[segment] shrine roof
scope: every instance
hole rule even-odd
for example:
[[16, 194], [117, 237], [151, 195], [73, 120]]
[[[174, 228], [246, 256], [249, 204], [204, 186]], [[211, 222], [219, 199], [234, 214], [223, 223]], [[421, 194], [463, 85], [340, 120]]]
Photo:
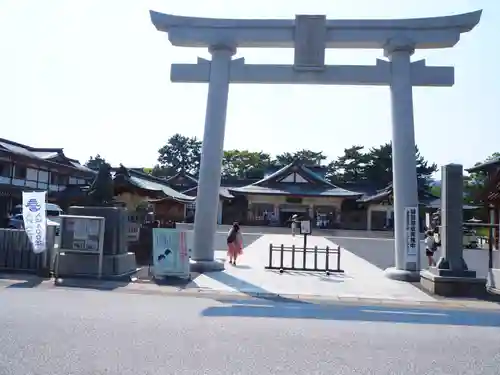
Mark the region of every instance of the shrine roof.
[[[235, 197], [230, 193], [230, 192], [228, 187], [221, 186], [219, 189], [219, 196], [222, 198], [227, 199], [231, 199]], [[197, 195], [197, 192], [198, 186], [195, 186], [191, 188], [184, 191], [183, 190], [183, 194], [190, 195], [192, 194]]]
[[487, 172], [491, 170], [493, 170], [498, 167], [500, 167], [500, 157], [494, 159], [481, 163], [480, 163], [466, 170], [470, 173], [479, 172], [483, 172], [481, 171]]
[[[391, 182], [389, 185], [384, 188], [377, 191], [371, 194], [366, 194], [357, 201], [360, 203], [376, 203], [381, 202], [393, 196], [393, 186]], [[437, 199], [440, 198], [423, 189], [418, 190], [419, 199], [419, 203], [423, 205], [428, 206]]]
[[331, 183], [305, 166], [298, 159], [281, 168], [277, 171], [269, 175], [258, 181], [246, 186], [233, 188], [228, 189], [233, 193], [248, 194], [283, 195], [314, 196], [358, 197], [362, 194], [347, 190], [339, 187]]
[[[125, 176], [124, 182], [129, 183], [138, 188], [151, 191], [166, 195], [166, 196], [178, 201], [186, 203], [195, 201], [195, 197], [190, 196], [179, 192], [170, 187], [167, 183], [165, 179], [160, 178], [152, 176], [142, 172], [125, 168], [128, 173], [128, 176]], [[119, 168], [114, 168], [114, 178], [117, 178]]]
[[194, 176], [184, 171], [181, 171], [166, 179], [166, 182], [170, 184], [175, 184], [179, 181], [181, 181], [185, 180], [190, 183], [193, 184], [197, 185], [198, 183], [198, 179]]

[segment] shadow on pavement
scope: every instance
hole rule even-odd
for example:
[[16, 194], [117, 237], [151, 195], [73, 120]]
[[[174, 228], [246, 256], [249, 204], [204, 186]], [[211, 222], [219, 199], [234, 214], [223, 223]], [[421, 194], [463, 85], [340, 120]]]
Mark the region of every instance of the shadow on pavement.
[[79, 279], [66, 279], [61, 278], [54, 280], [54, 286], [59, 287], [73, 288], [88, 289], [99, 291], [111, 291], [126, 286], [131, 282], [127, 281], [106, 281], [95, 279], [87, 279], [83, 278]]
[[222, 300], [220, 302], [231, 305], [210, 307], [201, 312], [204, 317], [243, 317], [266, 318], [304, 319], [370, 322], [382, 322], [414, 324], [450, 325], [459, 326], [500, 327], [500, 312], [491, 312], [437, 309], [413, 309], [401, 307], [377, 306], [324, 306], [311, 304], [289, 303], [283, 303], [269, 301], [255, 300], [238, 301]]
[[43, 278], [28, 278], [30, 279], [23, 280], [18, 282], [10, 285], [6, 288], [13, 289], [20, 288], [18, 289], [28, 288], [26, 289], [38, 287], [43, 282]]
[[305, 304], [309, 304], [308, 302], [300, 301], [290, 298], [283, 297], [271, 292], [256, 285], [241, 279], [235, 277], [227, 273], [223, 272], [214, 272], [210, 273], [205, 273], [206, 276], [227, 286], [249, 296], [258, 298], [258, 299], [271, 301], [278, 302], [291, 302]]

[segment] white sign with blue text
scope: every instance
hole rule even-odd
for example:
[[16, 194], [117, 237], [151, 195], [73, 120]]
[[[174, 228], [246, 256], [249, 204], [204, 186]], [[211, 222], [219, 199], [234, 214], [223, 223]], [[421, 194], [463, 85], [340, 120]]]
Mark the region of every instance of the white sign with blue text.
[[153, 253], [154, 277], [162, 277], [173, 276], [183, 278], [190, 278], [190, 272], [189, 253], [186, 232], [168, 228], [153, 228]]

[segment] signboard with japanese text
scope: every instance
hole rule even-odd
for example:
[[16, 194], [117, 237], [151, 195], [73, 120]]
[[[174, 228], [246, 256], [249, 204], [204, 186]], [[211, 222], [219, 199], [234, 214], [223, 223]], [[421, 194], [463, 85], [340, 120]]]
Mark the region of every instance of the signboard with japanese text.
[[420, 234], [419, 233], [419, 222], [418, 207], [406, 207], [404, 212], [405, 216], [405, 246], [406, 250], [405, 255], [406, 259], [406, 263], [410, 263], [410, 262], [418, 264], [419, 260]]
[[61, 221], [61, 248], [66, 250], [99, 253], [103, 245], [105, 219], [102, 217], [67, 215], [60, 215]]

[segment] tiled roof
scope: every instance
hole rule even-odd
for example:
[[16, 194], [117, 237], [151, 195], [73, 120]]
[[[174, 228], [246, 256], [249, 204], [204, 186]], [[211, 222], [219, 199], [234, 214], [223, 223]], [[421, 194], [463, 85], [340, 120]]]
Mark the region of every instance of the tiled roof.
[[193, 202], [195, 199], [195, 197], [189, 196], [182, 193], [178, 192], [170, 187], [164, 179], [159, 178], [140, 172], [133, 170], [128, 170], [130, 177], [129, 179], [131, 183], [138, 187], [142, 189], [164, 193], [167, 196], [179, 201], [184, 202]]
[[191, 175], [186, 172], [181, 171], [171, 177], [166, 179], [167, 183], [171, 183], [175, 182], [176, 179], [183, 178], [195, 184], [198, 184], [198, 180], [195, 177]]
[[490, 170], [496, 167], [500, 167], [500, 157], [492, 160], [486, 161], [468, 169], [467, 168], [467, 172], [477, 172]]
[[282, 177], [286, 177], [286, 175], [295, 172], [302, 174], [313, 182], [323, 185], [332, 187], [336, 187], [336, 186], [327, 181], [319, 175], [308, 168], [302, 164], [299, 160], [296, 160], [291, 163], [281, 168], [275, 172], [252, 184], [260, 186], [268, 182], [275, 181]]
[[358, 200], [358, 202], [363, 203], [373, 202], [383, 200], [389, 197], [393, 192], [392, 185], [390, 185], [385, 188], [380, 190], [379, 190], [372, 194], [366, 194]]
[[[226, 199], [231, 199], [235, 197], [230, 193], [230, 188], [221, 186], [219, 189], [219, 196]], [[196, 187], [193, 187], [184, 191], [183, 190], [183, 194], [188, 194], [188, 195], [192, 193], [197, 193], [198, 186], [194, 186]]]
[[232, 193], [256, 194], [275, 195], [321, 196], [338, 197], [359, 197], [360, 193], [350, 191], [337, 187], [328, 188], [322, 189], [318, 188], [312, 189], [306, 188], [297, 184], [283, 184], [282, 186], [270, 187], [265, 187], [253, 185], [249, 185], [245, 187], [229, 189]]
[[94, 173], [96, 172], [80, 164], [77, 160], [66, 157], [63, 152], [63, 148], [38, 148], [25, 145], [8, 140], [0, 138], [0, 149], [2, 149], [13, 154], [22, 156], [37, 160], [41, 160], [58, 164], [60, 164], [89, 173]]

